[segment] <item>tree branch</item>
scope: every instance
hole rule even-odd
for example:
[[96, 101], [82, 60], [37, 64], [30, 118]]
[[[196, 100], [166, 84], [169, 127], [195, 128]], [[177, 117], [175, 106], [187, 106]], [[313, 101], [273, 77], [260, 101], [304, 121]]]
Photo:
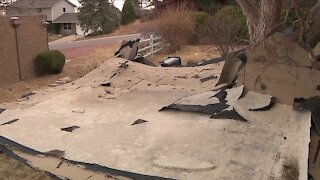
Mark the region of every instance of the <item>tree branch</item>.
[[320, 39], [320, 0], [318, 0], [318, 1], [310, 11], [305, 24], [306, 24], [305, 39], [306, 44], [309, 45], [310, 48], [313, 48], [319, 43]]

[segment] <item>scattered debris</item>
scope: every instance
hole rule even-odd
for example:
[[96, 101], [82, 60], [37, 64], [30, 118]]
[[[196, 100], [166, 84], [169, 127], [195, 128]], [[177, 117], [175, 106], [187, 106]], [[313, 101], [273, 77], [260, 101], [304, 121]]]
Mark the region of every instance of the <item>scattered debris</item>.
[[201, 78], [199, 75], [195, 75], [190, 78], [198, 79]]
[[4, 112], [6, 109], [4, 109], [0, 108], [0, 114]]
[[109, 82], [104, 82], [99, 85], [106, 87], [110, 87], [111, 85], [111, 83]]
[[175, 76], [175, 78], [184, 79], [188, 79], [188, 76], [184, 75], [186, 76]]
[[61, 128], [61, 131], [64, 131], [71, 132], [76, 129], [81, 128], [78, 126], [69, 126], [71, 127]]
[[49, 156], [60, 158], [63, 158], [65, 155], [65, 151], [57, 150], [52, 150], [50, 151], [45, 152], [42, 154]]
[[114, 73], [110, 78], [110, 79], [116, 76], [117, 74], [118, 73]]
[[139, 119], [135, 121], [132, 125], [132, 126], [135, 125], [136, 125], [148, 122], [148, 121], [141, 119]]
[[209, 118], [216, 119], [225, 119], [236, 120], [244, 122], [246, 122], [248, 121], [244, 118], [233, 108], [232, 110], [225, 110], [216, 114], [213, 115]]
[[31, 96], [37, 94], [33, 92], [28, 92], [30, 93], [27, 93], [21, 96], [22, 100], [24, 98], [29, 98]]
[[201, 83], [203, 83], [213, 79], [216, 79], [218, 77], [214, 75], [206, 77], [200, 79]]
[[72, 82], [72, 79], [69, 77], [66, 77], [62, 78], [55, 82], [58, 84], [61, 85], [66, 84]]
[[23, 102], [29, 100], [29, 97], [25, 97], [25, 98], [18, 99], [17, 102]]
[[177, 67], [181, 66], [181, 58], [179, 57], [168, 57], [168, 58], [162, 61], [160, 65], [163, 67]]
[[74, 113], [85, 113], [85, 109], [83, 108], [77, 108], [71, 111]]
[[20, 119], [15, 119], [11, 120], [5, 123], [1, 124], [1, 126], [5, 125], [9, 125], [14, 123], [18, 121]]
[[128, 67], [130, 65], [126, 64], [130, 61], [125, 61], [125, 62], [120, 64], [119, 68], [124, 68], [124, 69]]

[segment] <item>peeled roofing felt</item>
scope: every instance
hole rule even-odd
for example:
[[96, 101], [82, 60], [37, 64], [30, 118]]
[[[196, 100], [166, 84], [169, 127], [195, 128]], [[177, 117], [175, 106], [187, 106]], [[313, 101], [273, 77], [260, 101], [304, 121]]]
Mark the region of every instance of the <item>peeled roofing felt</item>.
[[[123, 59], [113, 59], [106, 62], [100, 67], [72, 84], [68, 84], [52, 89], [45, 89], [29, 100], [18, 104], [26, 108], [13, 108], [0, 115], [0, 124], [15, 116], [21, 120], [9, 126], [0, 126], [0, 135], [7, 137], [13, 141], [41, 152], [56, 150], [65, 151], [64, 158], [78, 163], [92, 164], [142, 175], [179, 179], [204, 179], [208, 177], [215, 179], [266, 179], [270, 176], [281, 179], [281, 170], [288, 160], [296, 161], [300, 166], [293, 166], [300, 171], [299, 176], [304, 177], [307, 173], [307, 146], [311, 115], [307, 112], [302, 113], [294, 111], [289, 106], [277, 104], [268, 111], [255, 112], [249, 111], [249, 107], [245, 104], [246, 96], [242, 97], [233, 103], [234, 109], [250, 123], [217, 119], [213, 120], [207, 115], [192, 113], [163, 111], [157, 112], [161, 107], [189, 96], [208, 92], [212, 89], [212, 85], [207, 83], [200, 83], [198, 78], [181, 79], [173, 80], [175, 76], [185, 75], [189, 77], [207, 67], [185, 68], [174, 69], [149, 67], [136, 63], [130, 62], [128, 67], [109, 80], [112, 84], [112, 88], [116, 93], [116, 100], [109, 100], [98, 97], [99, 93], [104, 91], [104, 87], [99, 86], [97, 82], [101, 82], [114, 73]], [[209, 93], [213, 101], [226, 103], [227, 89], [220, 91]], [[139, 118], [148, 119], [148, 124], [131, 127], [132, 121]], [[75, 125], [75, 121], [80, 128], [70, 133], [59, 130], [60, 128]], [[86, 109], [85, 113], [78, 114], [71, 111], [80, 106]], [[39, 169], [44, 168], [44, 164], [38, 164]], [[277, 154], [281, 154], [278, 159], [273, 159]], [[206, 104], [202, 100], [197, 104]]]

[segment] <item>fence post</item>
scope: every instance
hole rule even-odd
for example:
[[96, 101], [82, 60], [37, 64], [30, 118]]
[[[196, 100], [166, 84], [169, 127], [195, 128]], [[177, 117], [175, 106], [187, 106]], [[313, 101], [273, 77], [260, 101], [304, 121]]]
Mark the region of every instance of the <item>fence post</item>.
[[150, 49], [152, 57], [154, 54], [154, 36], [152, 33], [150, 36], [150, 46], [151, 48]]

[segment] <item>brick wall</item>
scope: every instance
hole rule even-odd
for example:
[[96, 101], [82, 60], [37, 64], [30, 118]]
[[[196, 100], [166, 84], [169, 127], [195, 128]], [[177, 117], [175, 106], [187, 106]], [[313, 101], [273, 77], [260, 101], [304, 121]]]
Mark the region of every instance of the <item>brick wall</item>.
[[[18, 53], [19, 53], [20, 57], [20, 61], [23, 79], [29, 79], [35, 76], [34, 62], [34, 58], [40, 53], [48, 50], [47, 28], [43, 25], [43, 21], [47, 18], [44, 16], [20, 16], [20, 24], [17, 28], [17, 36], [15, 32], [15, 28], [11, 25], [11, 21], [10, 17], [0, 17], [0, 86], [20, 81], [19, 72], [18, 57]], [[16, 37], [18, 41], [19, 52], [18, 51], [17, 53], [17, 48]]]

